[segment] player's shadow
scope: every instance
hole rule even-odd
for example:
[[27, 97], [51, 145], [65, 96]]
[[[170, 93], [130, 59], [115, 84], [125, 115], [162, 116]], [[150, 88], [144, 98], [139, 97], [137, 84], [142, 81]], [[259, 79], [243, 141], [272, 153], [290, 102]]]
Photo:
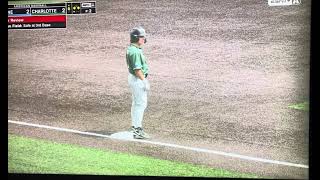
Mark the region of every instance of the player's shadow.
[[119, 139], [133, 139], [133, 135], [132, 132], [126, 131], [117, 132], [111, 131], [84, 131], [87, 133], [93, 133], [91, 134], [80, 134], [83, 136], [88, 137], [105, 138], [104, 136], [108, 136], [112, 138]]
[[104, 138], [103, 136], [110, 136], [115, 133], [117, 132], [109, 131], [101, 130], [103, 131], [83, 131], [87, 133], [93, 133], [91, 134], [81, 134], [82, 136], [89, 137]]

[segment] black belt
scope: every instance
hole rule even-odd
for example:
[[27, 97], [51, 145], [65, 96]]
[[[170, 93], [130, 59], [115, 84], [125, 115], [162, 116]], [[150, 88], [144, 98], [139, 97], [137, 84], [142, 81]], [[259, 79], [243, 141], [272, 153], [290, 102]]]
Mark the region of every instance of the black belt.
[[145, 78], [147, 78], [148, 74], [145, 74]]

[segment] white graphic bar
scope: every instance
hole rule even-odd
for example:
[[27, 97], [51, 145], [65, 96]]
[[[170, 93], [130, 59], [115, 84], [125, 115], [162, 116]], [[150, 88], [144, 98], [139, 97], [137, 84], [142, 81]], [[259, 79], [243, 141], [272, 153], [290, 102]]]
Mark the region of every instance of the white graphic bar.
[[286, 6], [295, 5], [299, 5], [301, 4], [301, 0], [268, 0], [268, 5], [271, 6]]

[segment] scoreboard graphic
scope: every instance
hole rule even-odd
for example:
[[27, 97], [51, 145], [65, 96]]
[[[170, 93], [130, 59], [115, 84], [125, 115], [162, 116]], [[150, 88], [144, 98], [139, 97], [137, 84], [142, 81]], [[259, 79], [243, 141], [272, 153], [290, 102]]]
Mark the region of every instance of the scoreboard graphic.
[[12, 5], [8, 5], [8, 29], [32, 29], [53, 28], [66, 28], [67, 24], [67, 15], [88, 14], [92, 13], [96, 13], [96, 2], [69, 2], [65, 3], [43, 4], [28, 4]]

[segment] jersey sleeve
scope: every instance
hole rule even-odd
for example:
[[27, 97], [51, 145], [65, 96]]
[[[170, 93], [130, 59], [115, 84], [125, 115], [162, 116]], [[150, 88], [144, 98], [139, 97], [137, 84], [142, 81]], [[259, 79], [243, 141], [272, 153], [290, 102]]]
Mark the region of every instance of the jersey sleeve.
[[133, 68], [132, 66], [133, 70], [140, 69], [142, 68], [141, 53], [137, 52], [133, 52], [135, 53], [132, 53], [131, 57]]

